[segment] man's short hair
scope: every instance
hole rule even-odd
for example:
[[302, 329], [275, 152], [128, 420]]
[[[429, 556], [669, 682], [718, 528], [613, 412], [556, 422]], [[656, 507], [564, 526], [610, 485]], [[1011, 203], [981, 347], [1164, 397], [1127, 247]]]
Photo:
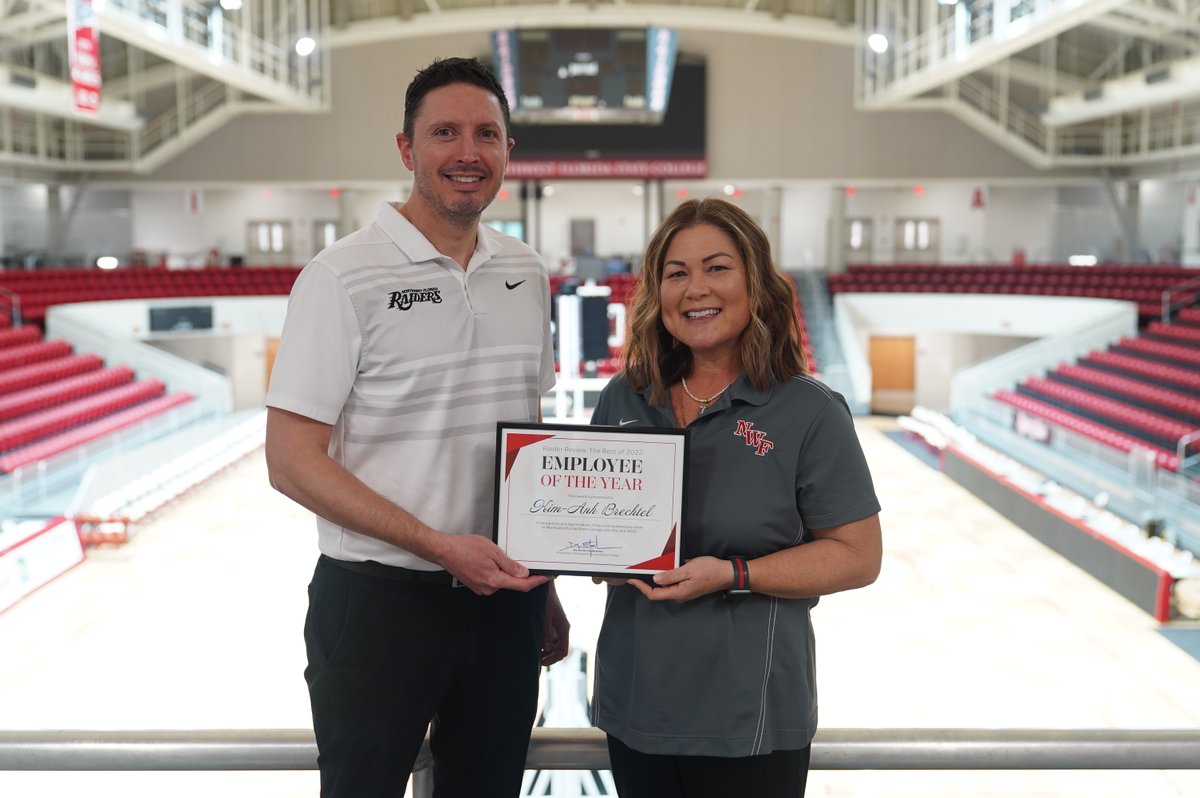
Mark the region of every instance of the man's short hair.
[[435, 60], [416, 74], [406, 90], [404, 113], [403, 133], [407, 138], [412, 139], [414, 121], [419, 112], [421, 104], [426, 94], [435, 89], [454, 84], [463, 83], [481, 87], [497, 97], [503, 112], [506, 138], [510, 132], [510, 110], [505, 93], [493, 70], [475, 58], [454, 57]]

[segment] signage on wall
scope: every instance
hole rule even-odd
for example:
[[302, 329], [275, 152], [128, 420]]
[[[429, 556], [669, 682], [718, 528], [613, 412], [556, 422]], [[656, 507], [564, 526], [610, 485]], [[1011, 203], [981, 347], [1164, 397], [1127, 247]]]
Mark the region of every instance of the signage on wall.
[[1050, 445], [1052, 436], [1051, 427], [1042, 419], [1018, 410], [1014, 417], [1014, 432], [1026, 438], [1043, 444]]
[[504, 176], [509, 179], [571, 179], [640, 178], [644, 179], [665, 178], [704, 178], [707, 174], [707, 160], [703, 158], [651, 159], [563, 159], [511, 160]]
[[101, 73], [98, 29], [91, 0], [68, 0], [68, 43], [70, 71], [74, 104], [78, 110], [90, 113], [99, 112], [101, 95]]

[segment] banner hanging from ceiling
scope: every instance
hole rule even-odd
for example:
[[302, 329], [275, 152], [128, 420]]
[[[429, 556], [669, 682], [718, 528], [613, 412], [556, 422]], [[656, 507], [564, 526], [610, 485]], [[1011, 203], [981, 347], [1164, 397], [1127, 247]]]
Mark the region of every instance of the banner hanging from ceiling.
[[72, 90], [75, 108], [83, 112], [94, 113], [99, 112], [101, 95], [101, 74], [99, 40], [99, 33], [91, 0], [67, 0], [68, 15], [69, 59]]

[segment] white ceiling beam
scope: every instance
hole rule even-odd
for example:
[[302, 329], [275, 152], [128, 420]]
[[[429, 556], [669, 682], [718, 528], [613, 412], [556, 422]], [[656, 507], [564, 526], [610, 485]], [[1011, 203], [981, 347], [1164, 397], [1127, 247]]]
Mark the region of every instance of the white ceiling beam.
[[1157, 6], [1150, 6], [1137, 2], [1132, 2], [1121, 8], [1122, 13], [1142, 19], [1158, 27], [1163, 33], [1178, 32], [1184, 32], [1200, 36], [1200, 24], [1184, 14], [1179, 14]]
[[[102, 97], [99, 111], [95, 113], [82, 112], [75, 107], [72, 87], [69, 83], [13, 66], [0, 65], [0, 105], [72, 120], [100, 127], [125, 131], [139, 130], [143, 123], [132, 104], [126, 101]], [[32, 86], [23, 85], [32, 81]]]
[[36, 9], [26, 11], [22, 13], [0, 18], [0, 36], [6, 37], [13, 36], [19, 36], [48, 23], [65, 19], [65, 10]]
[[[1042, 4], [1038, 10], [1005, 25], [999, 34], [994, 33], [965, 46], [962, 51], [940, 58], [930, 66], [919, 69], [883, 88], [863, 100], [866, 107], [883, 108], [925, 93], [978, 71], [1071, 29], [1090, 22], [1129, 1], [1127, 0], [1051, 0]], [[928, 36], [931, 45], [937, 46], [933, 36]], [[894, 49], [901, 52], [906, 45], [902, 44]]]
[[1182, 49], [1193, 49], [1200, 45], [1200, 41], [1175, 34], [1150, 25], [1144, 21], [1132, 19], [1116, 13], [1112, 13], [1106, 16], [1094, 20], [1091, 24], [1110, 31], [1143, 39], [1153, 40], [1165, 44], [1178, 47]]
[[320, 101], [299, 92], [286, 83], [273, 80], [234, 63], [198, 44], [170, 34], [161, 26], [109, 3], [96, 5], [95, 12], [101, 32], [172, 62], [188, 70], [211, 78], [240, 90], [289, 107], [298, 111], [314, 111], [322, 109]]
[[436, 15], [420, 14], [408, 20], [386, 17], [352, 23], [341, 29], [326, 32], [325, 38], [333, 49], [367, 44], [476, 31], [480, 32], [506, 28], [567, 27], [622, 27], [659, 26], [680, 30], [719, 32], [805, 40], [852, 46], [860, 35], [852, 26], [840, 26], [832, 20], [800, 15], [773, 17], [769, 11], [703, 7], [688, 5], [608, 5], [591, 7], [584, 16], [579, 6], [546, 5], [509, 5], [442, 12]]
[[67, 37], [67, 27], [66, 22], [60, 20], [59, 22], [51, 23], [39, 28], [0, 40], [0, 54], [23, 50], [36, 45], [55, 40], [66, 41]]
[[104, 80], [104, 90], [106, 94], [128, 98], [134, 90], [143, 91], [150, 91], [175, 84], [178, 65], [168, 62], [151, 67], [137, 70], [133, 75], [126, 75], [119, 78], [108, 79]]
[[995, 75], [1003, 69], [1007, 70], [1007, 75], [1012, 81], [1050, 91], [1069, 91], [1082, 90], [1091, 84], [1078, 76], [1024, 60], [1013, 58], [1001, 63], [989, 66], [984, 70]]
[[[1041, 119], [1048, 126], [1070, 125], [1149, 107], [1163, 105], [1200, 96], [1200, 54], [1159, 64], [1098, 84], [1099, 95], [1091, 100], [1086, 99], [1083, 92], [1075, 92], [1052, 99]], [[1166, 71], [1166, 75], [1156, 82], [1148, 83], [1145, 77]]]

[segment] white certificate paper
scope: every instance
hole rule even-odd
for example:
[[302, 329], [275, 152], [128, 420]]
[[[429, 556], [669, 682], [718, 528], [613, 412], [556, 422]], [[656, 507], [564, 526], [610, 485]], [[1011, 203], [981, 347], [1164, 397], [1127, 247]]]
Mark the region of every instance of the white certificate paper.
[[536, 573], [639, 576], [644, 577], [680, 566], [680, 536], [684, 521], [688, 431], [670, 428], [628, 428], [503, 422], [498, 425], [496, 484], [495, 540], [506, 554]]

